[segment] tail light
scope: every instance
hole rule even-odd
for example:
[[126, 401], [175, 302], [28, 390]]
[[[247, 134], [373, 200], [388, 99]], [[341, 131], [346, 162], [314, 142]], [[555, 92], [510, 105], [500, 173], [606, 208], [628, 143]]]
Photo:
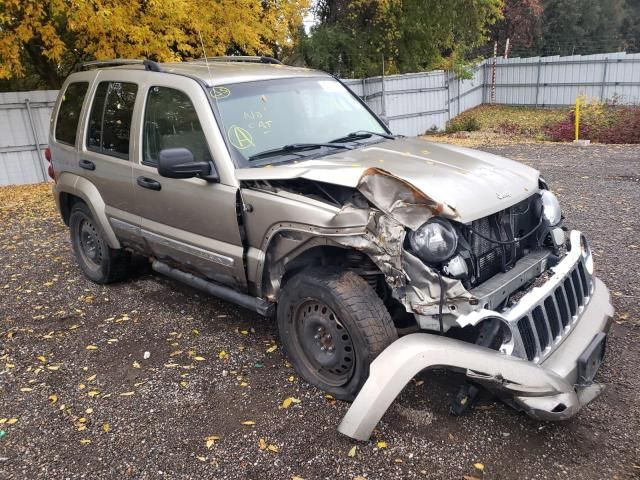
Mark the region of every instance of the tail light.
[[48, 174], [51, 179], [55, 180], [55, 174], [52, 162], [52, 158], [51, 151], [49, 147], [47, 147], [44, 151], [44, 155], [46, 159], [49, 163], [48, 170]]

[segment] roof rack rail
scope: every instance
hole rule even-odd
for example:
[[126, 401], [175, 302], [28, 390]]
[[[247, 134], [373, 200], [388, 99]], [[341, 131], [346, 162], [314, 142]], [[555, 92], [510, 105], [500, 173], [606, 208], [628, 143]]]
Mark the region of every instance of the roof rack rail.
[[199, 58], [190, 60], [192, 62], [216, 61], [223, 62], [243, 62], [252, 63], [275, 64], [282, 65], [282, 62], [272, 57], [264, 56], [216, 56], [214, 57]]
[[80, 71], [88, 70], [92, 68], [102, 68], [129, 65], [144, 65], [146, 71], [162, 72], [162, 69], [158, 63], [147, 59], [142, 60], [136, 59], [113, 59], [111, 60], [97, 60], [83, 63], [80, 67]]

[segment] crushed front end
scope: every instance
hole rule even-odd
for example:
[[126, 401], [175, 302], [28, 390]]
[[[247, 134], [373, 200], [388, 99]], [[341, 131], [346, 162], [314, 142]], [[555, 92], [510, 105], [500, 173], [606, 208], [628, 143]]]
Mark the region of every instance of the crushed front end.
[[[391, 221], [376, 223], [380, 238], [396, 238], [380, 246], [388, 255], [386, 261], [377, 263], [385, 273], [394, 298], [416, 319], [418, 333], [406, 335], [387, 348], [372, 364], [370, 377], [339, 427], [341, 432], [354, 438], [365, 439], [396, 396], [414, 375], [427, 368], [444, 367], [464, 372], [472, 383], [483, 386], [508, 404], [538, 419], [557, 420], [569, 418], [598, 395], [603, 388], [592, 381], [603, 358], [613, 310], [607, 288], [594, 274], [592, 254], [586, 239], [579, 231], [568, 232], [563, 228], [559, 203], [544, 186], [539, 191], [503, 210], [480, 219], [464, 223], [456, 220], [455, 215], [442, 216], [434, 215], [421, 226], [409, 225], [397, 211], [381, 208]], [[395, 274], [402, 270], [402, 279]]]

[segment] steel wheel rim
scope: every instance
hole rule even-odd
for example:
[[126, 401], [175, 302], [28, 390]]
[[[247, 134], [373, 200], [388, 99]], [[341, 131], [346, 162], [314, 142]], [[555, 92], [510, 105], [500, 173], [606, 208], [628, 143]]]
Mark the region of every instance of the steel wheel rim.
[[99, 267], [101, 265], [103, 254], [102, 247], [97, 229], [89, 220], [82, 219], [78, 227], [78, 236], [81, 255], [86, 262], [95, 267]]
[[355, 351], [351, 336], [336, 314], [324, 303], [315, 299], [305, 299], [297, 307], [294, 313], [295, 339], [299, 350], [308, 366], [321, 381], [331, 386], [342, 386], [352, 377], [355, 366]]

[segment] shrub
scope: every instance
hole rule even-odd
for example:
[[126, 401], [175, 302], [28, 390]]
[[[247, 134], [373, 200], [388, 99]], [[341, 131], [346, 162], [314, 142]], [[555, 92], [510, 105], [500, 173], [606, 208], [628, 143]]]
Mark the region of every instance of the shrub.
[[474, 131], [479, 131], [481, 127], [479, 120], [473, 115], [461, 115], [447, 122], [446, 129], [446, 133], [453, 133], [465, 131], [469, 132]]
[[[615, 104], [594, 103], [581, 108], [580, 129], [580, 138], [587, 139], [595, 142], [612, 144], [613, 143], [640, 143], [640, 106], [623, 106]], [[572, 141], [575, 137], [575, 111], [571, 111], [565, 119], [554, 123], [546, 128], [545, 134], [548, 139], [554, 141]]]

